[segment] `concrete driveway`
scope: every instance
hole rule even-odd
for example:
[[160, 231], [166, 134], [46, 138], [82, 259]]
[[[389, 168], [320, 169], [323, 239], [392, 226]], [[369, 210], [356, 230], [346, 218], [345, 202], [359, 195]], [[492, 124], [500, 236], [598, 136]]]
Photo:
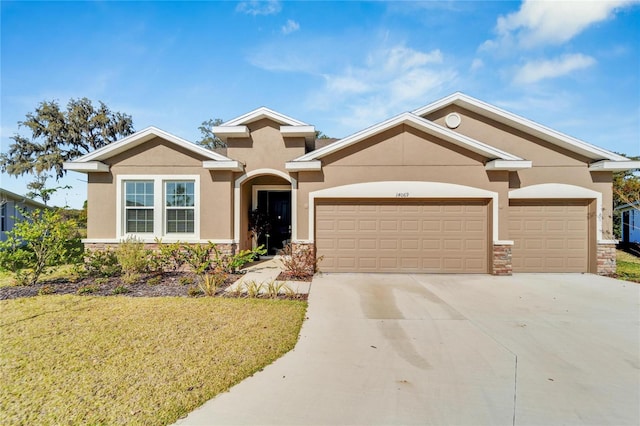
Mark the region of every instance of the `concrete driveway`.
[[592, 275], [570, 274], [518, 274], [508, 278], [479, 275], [414, 275], [326, 274], [313, 280], [307, 318], [295, 349], [259, 373], [212, 400], [178, 423], [182, 425], [221, 425], [242, 424], [265, 425], [365, 425], [386, 424], [409, 425], [556, 425], [561, 424], [640, 425], [640, 285]]

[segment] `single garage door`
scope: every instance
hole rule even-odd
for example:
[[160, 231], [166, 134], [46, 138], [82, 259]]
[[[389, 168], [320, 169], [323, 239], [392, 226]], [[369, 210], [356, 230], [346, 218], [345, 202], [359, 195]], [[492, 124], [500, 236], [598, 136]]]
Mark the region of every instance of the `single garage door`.
[[488, 233], [487, 200], [453, 201], [420, 201], [395, 199], [390, 201], [340, 200], [323, 200], [316, 203], [316, 239], [317, 255], [324, 257], [319, 266], [324, 272], [419, 272], [442, 273], [486, 273], [488, 269], [487, 242]]
[[565, 201], [545, 200], [511, 200], [509, 210], [509, 234], [514, 243], [512, 254], [513, 272], [588, 272], [589, 239], [588, 200]]

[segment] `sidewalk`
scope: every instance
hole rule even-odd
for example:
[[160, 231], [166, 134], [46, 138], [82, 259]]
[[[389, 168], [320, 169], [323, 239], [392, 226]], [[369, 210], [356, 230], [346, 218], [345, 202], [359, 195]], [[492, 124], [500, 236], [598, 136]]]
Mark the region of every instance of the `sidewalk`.
[[[280, 256], [276, 256], [269, 258], [265, 258], [251, 263], [242, 270], [246, 271], [244, 276], [228, 287], [225, 291], [230, 292], [234, 292], [246, 284], [254, 282], [259, 285], [262, 284], [266, 287], [270, 282], [277, 281], [277, 278], [284, 269]], [[311, 286], [311, 282], [293, 281], [285, 281], [285, 285], [290, 289], [294, 291], [298, 294], [308, 294]], [[265, 287], [260, 293], [267, 292]], [[282, 288], [282, 294], [286, 290]]]

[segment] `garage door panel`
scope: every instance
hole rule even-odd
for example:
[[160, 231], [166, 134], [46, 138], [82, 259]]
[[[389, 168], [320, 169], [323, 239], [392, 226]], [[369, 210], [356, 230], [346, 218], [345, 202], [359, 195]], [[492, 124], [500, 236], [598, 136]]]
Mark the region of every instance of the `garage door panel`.
[[[331, 202], [321, 200], [316, 208], [317, 223], [324, 225], [316, 228], [317, 253], [325, 259], [320, 265], [321, 270], [328, 272], [409, 272], [486, 273], [488, 268], [488, 225], [486, 201], [449, 201], [441, 202], [408, 200], [376, 201], [372, 200], [340, 201], [332, 208], [326, 208]], [[352, 231], [353, 226], [338, 225], [330, 226], [326, 222], [351, 222], [357, 231]], [[354, 259], [347, 261], [333, 260], [329, 262], [328, 258], [339, 259], [344, 258]], [[346, 208], [341, 204], [349, 204], [351, 208]], [[325, 240], [334, 240], [332, 245]]]
[[589, 237], [588, 200], [512, 200], [509, 209], [509, 236], [514, 242], [512, 253], [513, 272], [588, 272]]

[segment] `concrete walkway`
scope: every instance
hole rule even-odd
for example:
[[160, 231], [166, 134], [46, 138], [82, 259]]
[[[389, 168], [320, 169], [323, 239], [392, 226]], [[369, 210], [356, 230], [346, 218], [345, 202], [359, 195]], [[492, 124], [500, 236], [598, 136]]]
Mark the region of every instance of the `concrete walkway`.
[[521, 274], [511, 277], [444, 275], [395, 275], [327, 274], [314, 279], [307, 316], [296, 348], [271, 365], [200, 407], [177, 424], [184, 425], [475, 425], [483, 424], [520, 425], [593, 424], [604, 425], [636, 425], [640, 423], [640, 286], [599, 276], [575, 274]]
[[[266, 285], [277, 280], [284, 267], [280, 256], [275, 256], [253, 262], [244, 268], [245, 275], [230, 286], [224, 290], [228, 292], [235, 292], [243, 289], [246, 284], [253, 283], [264, 286], [260, 293], [266, 292]], [[285, 281], [284, 284], [290, 289], [298, 294], [308, 294], [311, 286], [311, 282], [293, 281]], [[286, 288], [282, 287], [281, 293], [285, 293]]]

